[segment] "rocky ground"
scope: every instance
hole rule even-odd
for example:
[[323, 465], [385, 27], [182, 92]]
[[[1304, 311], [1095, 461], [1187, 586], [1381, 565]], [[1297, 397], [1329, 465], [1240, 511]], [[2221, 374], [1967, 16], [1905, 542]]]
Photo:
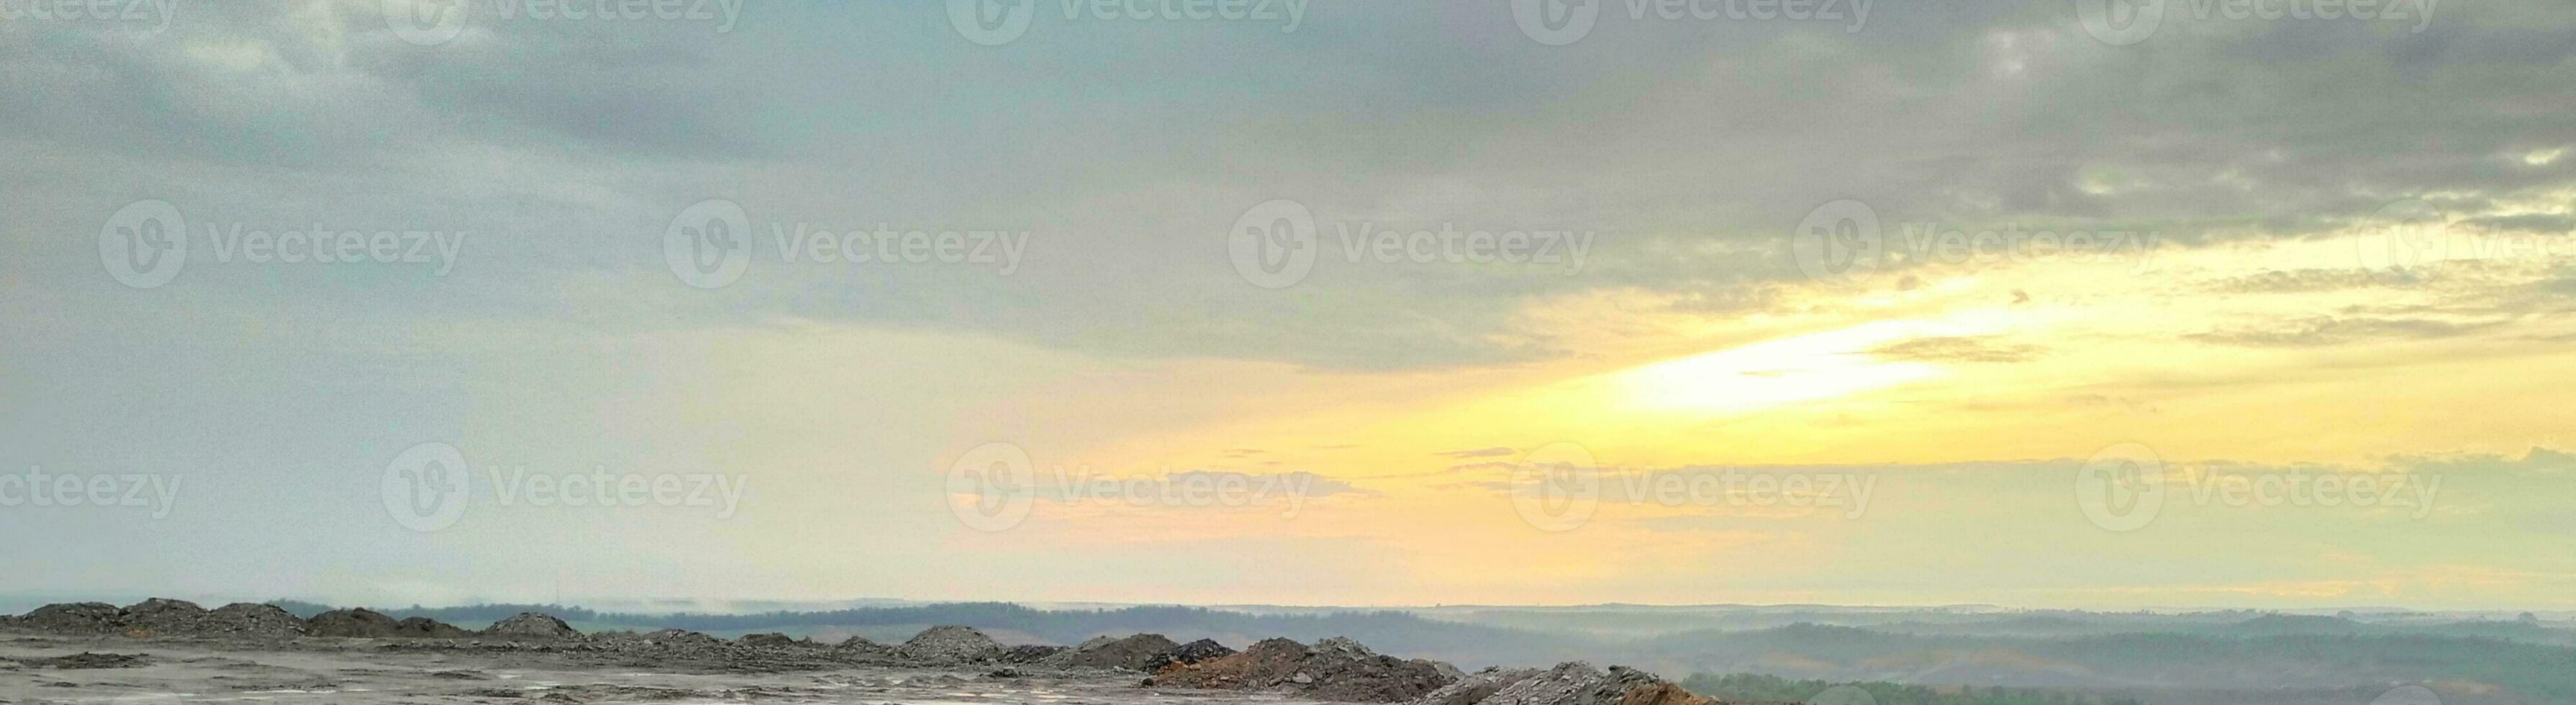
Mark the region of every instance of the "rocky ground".
[[921, 705], [1029, 705], [1362, 702], [1416, 705], [1714, 705], [1653, 676], [1629, 669], [1566, 664], [1553, 669], [1462, 673], [1445, 663], [1382, 656], [1347, 638], [1307, 643], [1268, 639], [1239, 652], [1212, 641], [1178, 644], [1158, 634], [1104, 637], [1071, 647], [1001, 645], [970, 627], [934, 626], [901, 644], [880, 644], [856, 637], [834, 645], [764, 633], [728, 640], [681, 630], [584, 634], [550, 615], [521, 614], [476, 631], [419, 618], [396, 620], [368, 609], [336, 610], [305, 620], [268, 605], [237, 604], [210, 610], [179, 600], [152, 600], [126, 607], [94, 603], [50, 605], [18, 617], [0, 617], [0, 705], [152, 700], [312, 703], [435, 703], [840, 702]]

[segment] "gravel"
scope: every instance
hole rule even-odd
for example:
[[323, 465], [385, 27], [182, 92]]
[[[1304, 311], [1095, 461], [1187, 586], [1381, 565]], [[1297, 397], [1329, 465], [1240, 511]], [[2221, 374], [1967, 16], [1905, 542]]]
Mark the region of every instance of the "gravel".
[[973, 628], [963, 626], [945, 625], [930, 628], [918, 634], [896, 650], [904, 658], [932, 664], [950, 664], [998, 661], [1006, 651], [1000, 644]]

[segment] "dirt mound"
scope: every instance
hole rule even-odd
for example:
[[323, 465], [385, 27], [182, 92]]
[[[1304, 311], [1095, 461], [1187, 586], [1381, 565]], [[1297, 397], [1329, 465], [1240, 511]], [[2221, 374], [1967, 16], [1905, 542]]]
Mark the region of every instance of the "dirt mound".
[[207, 631], [209, 612], [192, 602], [158, 598], [152, 598], [125, 608], [121, 625], [124, 631], [138, 631], [148, 634], [192, 634]]
[[306, 627], [304, 621], [281, 608], [269, 604], [235, 603], [212, 610], [201, 624], [203, 633], [260, 636], [295, 636], [303, 634]]
[[1401, 659], [1374, 653], [1353, 640], [1337, 637], [1317, 642], [1296, 677], [1312, 676], [1313, 682], [1299, 684], [1298, 691], [1306, 696], [1330, 700], [1361, 702], [1397, 702], [1421, 697], [1446, 685], [1457, 678], [1455, 669], [1434, 661]]
[[1211, 639], [1200, 639], [1195, 641], [1175, 647], [1171, 655], [1171, 661], [1186, 664], [1190, 664], [1234, 654], [1235, 650]]
[[317, 615], [308, 621], [306, 633], [311, 636], [357, 638], [468, 638], [475, 635], [467, 630], [423, 617], [414, 617], [396, 621], [385, 614], [362, 608], [329, 611]]
[[1171, 661], [1171, 654], [1179, 645], [1161, 634], [1137, 634], [1104, 642], [1097, 639], [1087, 642], [1082, 646], [1067, 650], [1049, 661], [1051, 665], [1067, 667], [1107, 668], [1138, 671], [1150, 673]]
[[511, 639], [538, 640], [572, 640], [584, 638], [583, 634], [558, 618], [541, 613], [525, 612], [495, 623], [482, 632], [483, 636]]
[[747, 634], [737, 639], [736, 643], [747, 647], [764, 648], [795, 648], [820, 646], [810, 641], [801, 641], [780, 633], [774, 633]]
[[63, 634], [102, 634], [120, 631], [124, 614], [122, 609], [105, 603], [84, 602], [76, 603], [49, 604], [31, 611], [18, 620], [16, 626], [26, 629]]
[[1444, 664], [1423, 660], [1407, 660], [1376, 654], [1351, 639], [1335, 637], [1318, 642], [1311, 648], [1286, 639], [1267, 639], [1240, 653], [1207, 659], [1193, 664], [1172, 664], [1147, 683], [1175, 687], [1246, 690], [1284, 688], [1305, 697], [1352, 702], [1399, 702], [1424, 697], [1456, 679]]
[[896, 650], [904, 658], [931, 663], [962, 663], [992, 661], [1000, 658], [1006, 650], [997, 642], [971, 627], [944, 625], [924, 630]]
[[1571, 662], [1520, 679], [1477, 701], [1475, 705], [1709, 705], [1712, 701], [1688, 692], [1651, 674], [1622, 666], [1613, 666], [1606, 672], [1579, 662]]
[[1535, 669], [1503, 669], [1496, 667], [1466, 675], [1436, 691], [1411, 701], [1407, 705], [1476, 705], [1506, 687], [1545, 672]]
[[1297, 667], [1310, 653], [1303, 644], [1285, 638], [1273, 638], [1258, 642], [1242, 652], [1193, 664], [1168, 666], [1148, 681], [1148, 685], [1209, 689], [1255, 689], [1271, 687], [1286, 682], [1297, 673]]

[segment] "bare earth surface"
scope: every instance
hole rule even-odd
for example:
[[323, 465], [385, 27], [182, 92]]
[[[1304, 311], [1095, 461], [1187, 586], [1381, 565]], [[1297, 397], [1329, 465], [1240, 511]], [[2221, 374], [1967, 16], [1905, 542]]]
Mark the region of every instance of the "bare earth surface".
[[1304, 705], [1315, 702], [1269, 693], [1173, 689], [1138, 686], [1143, 674], [1104, 670], [965, 665], [952, 669], [848, 665], [766, 668], [735, 663], [642, 663], [594, 653], [484, 646], [471, 648], [394, 639], [280, 639], [258, 640], [139, 639], [111, 636], [64, 636], [0, 633], [0, 703], [19, 705], [62, 703], [235, 702], [295, 704], [488, 703], [539, 705], [562, 703], [846, 703], [920, 705], [1041, 705], [1253, 703], [1268, 705]]

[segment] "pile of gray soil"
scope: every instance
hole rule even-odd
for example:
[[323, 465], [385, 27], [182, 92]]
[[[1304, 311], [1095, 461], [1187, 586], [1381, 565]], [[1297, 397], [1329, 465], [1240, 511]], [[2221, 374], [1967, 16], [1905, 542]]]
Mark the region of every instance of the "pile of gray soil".
[[38, 631], [62, 634], [100, 634], [121, 631], [123, 610], [113, 605], [95, 602], [51, 604], [35, 609], [17, 620], [16, 627]]
[[997, 641], [970, 627], [949, 625], [932, 627], [918, 634], [896, 650], [902, 658], [933, 664], [975, 663], [997, 661], [1006, 651]]
[[585, 636], [560, 619], [542, 613], [526, 612], [497, 622], [481, 632], [483, 636], [503, 639], [548, 641], [581, 639]]
[[289, 637], [302, 635], [306, 628], [305, 621], [274, 605], [247, 603], [234, 603], [211, 611], [204, 623], [204, 633], [216, 635], [234, 635], [276, 637]]
[[192, 634], [205, 632], [210, 612], [195, 604], [187, 601], [153, 598], [124, 609], [122, 625], [127, 630], [139, 630], [153, 634]]
[[1112, 639], [1106, 637], [1096, 638], [1076, 647], [1062, 651], [1046, 661], [1047, 665], [1070, 668], [1097, 668], [1120, 669], [1151, 673], [1167, 661], [1178, 644], [1159, 634], [1138, 634], [1122, 638]]
[[1453, 667], [1426, 660], [1407, 660], [1376, 654], [1351, 639], [1337, 637], [1320, 641], [1311, 648], [1288, 639], [1264, 639], [1243, 652], [1167, 668], [1147, 682], [1154, 686], [1238, 690], [1284, 689], [1305, 697], [1352, 702], [1402, 702], [1424, 697], [1458, 679]]
[[862, 636], [853, 635], [831, 648], [835, 653], [854, 660], [866, 661], [885, 660], [893, 658], [895, 651], [894, 647], [874, 642]]
[[312, 636], [358, 638], [468, 638], [474, 636], [472, 632], [423, 617], [414, 617], [397, 621], [381, 613], [362, 608], [329, 611], [319, 614], [307, 621], [307, 634]]
[[1461, 679], [1460, 684], [1474, 683], [1462, 688], [1447, 688], [1415, 700], [1407, 705], [1711, 705], [1713, 701], [1686, 691], [1651, 674], [1622, 666], [1613, 666], [1606, 672], [1583, 663], [1572, 661], [1544, 671], [1500, 671], [1492, 669]]
[[759, 648], [797, 647], [816, 646], [811, 641], [799, 641], [784, 634], [772, 633], [747, 634], [738, 638], [736, 642], [744, 646]]

